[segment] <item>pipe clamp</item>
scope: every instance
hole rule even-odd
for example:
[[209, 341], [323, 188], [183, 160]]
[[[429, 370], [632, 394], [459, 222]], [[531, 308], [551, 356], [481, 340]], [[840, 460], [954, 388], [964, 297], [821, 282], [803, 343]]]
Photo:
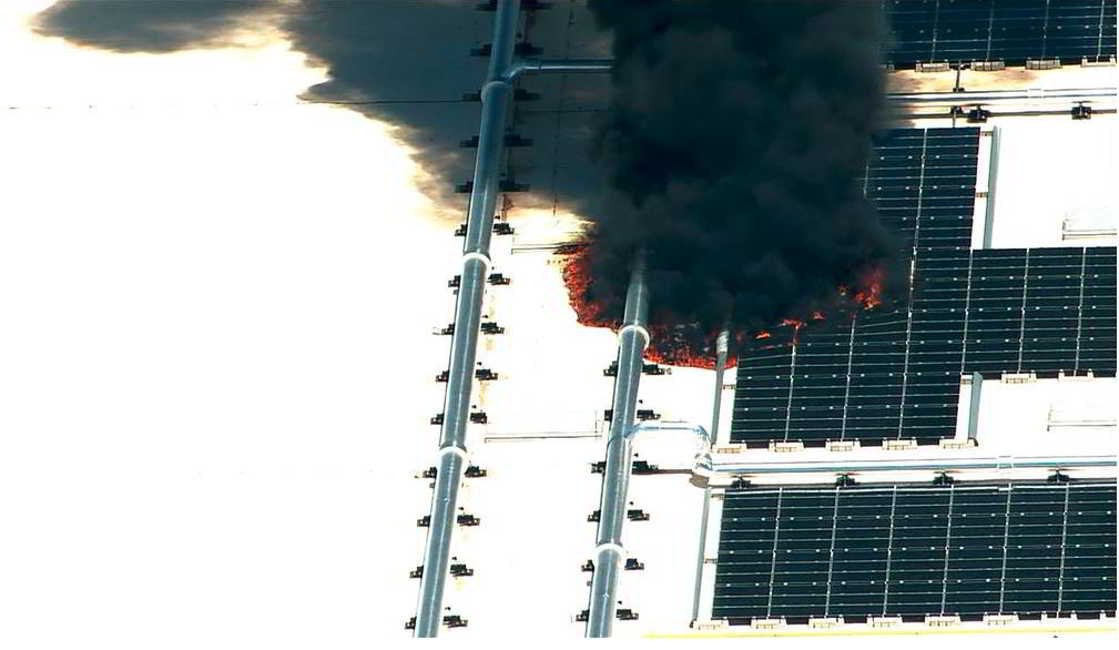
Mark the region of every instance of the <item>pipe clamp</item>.
[[643, 348], [648, 346], [651, 339], [648, 331], [643, 325], [633, 323], [635, 324], [628, 324], [622, 327], [619, 331], [619, 336], [624, 335], [627, 331], [632, 329], [642, 336], [644, 341]]
[[463, 254], [463, 264], [472, 259], [480, 260], [488, 270], [491, 267], [492, 263], [488, 255], [480, 252], [472, 251]]

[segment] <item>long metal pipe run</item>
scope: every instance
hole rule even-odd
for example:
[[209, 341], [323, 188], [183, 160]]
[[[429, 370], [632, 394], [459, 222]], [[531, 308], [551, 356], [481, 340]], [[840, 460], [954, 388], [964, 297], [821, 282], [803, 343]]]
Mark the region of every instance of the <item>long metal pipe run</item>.
[[609, 638], [616, 609], [615, 594], [624, 551], [621, 540], [622, 527], [626, 513], [626, 497], [631, 466], [631, 441], [643, 361], [643, 353], [650, 340], [647, 328], [648, 292], [644, 274], [644, 258], [639, 254], [635, 260], [627, 293], [623, 323], [619, 336], [616, 379], [612, 404], [612, 418], [606, 446], [606, 458], [600, 500], [600, 520], [596, 536], [595, 561], [591, 588], [586, 638]]
[[1086, 456], [1030, 457], [998, 456], [998, 457], [923, 459], [916, 459], [838, 463], [834, 461], [812, 461], [761, 463], [752, 465], [718, 464], [703, 466], [698, 461], [693, 472], [709, 475], [713, 473], [741, 476], [765, 474], [873, 472], [890, 471], [920, 471], [925, 470], [940, 471], [990, 469], [999, 470], [1038, 468], [1067, 469], [1101, 467], [1116, 467], [1116, 456]]
[[478, 147], [468, 214], [460, 284], [458, 295], [440, 440], [438, 471], [430, 513], [430, 525], [425, 552], [414, 636], [419, 637], [436, 637], [441, 625], [444, 589], [448, 574], [449, 552], [455, 521], [458, 490], [467, 461], [465, 437], [468, 418], [486, 272], [490, 264], [490, 241], [499, 187], [499, 169], [512, 86], [505, 76], [512, 60], [520, 7], [519, 0], [499, 0], [495, 11], [493, 43], [487, 78], [481, 92], [482, 109]]
[[[917, 104], [938, 103], [959, 105], [964, 104], [1014, 102], [1024, 100], [1057, 100], [1088, 101], [1094, 99], [1114, 99], [1119, 88], [1111, 87], [1094, 87], [1089, 88], [1033, 89], [1015, 89], [1009, 90], [917, 93], [890, 93], [885, 96], [888, 102], [902, 104]], [[612, 70], [613, 60], [609, 59], [576, 61], [560, 60], [523, 60], [514, 62], [508, 72], [509, 78], [512, 79], [524, 72], [539, 71], [558, 71], [569, 72], [592, 71], [599, 72]]]
[[1087, 101], [1093, 99], [1115, 99], [1118, 88], [1110, 87], [1094, 88], [1050, 89], [1017, 89], [1013, 90], [922, 93], [892, 93], [887, 95], [887, 101], [898, 104], [926, 104], [931, 103], [961, 105], [981, 103], [1006, 103], [1024, 101], [1058, 100]]
[[498, 0], [495, 13], [491, 55], [486, 79], [480, 94], [482, 105], [478, 147], [469, 206], [453, 338], [451, 348], [436, 482], [433, 495], [414, 635], [418, 637], [436, 637], [440, 628], [451, 538], [455, 522], [457, 495], [468, 457], [465, 441], [486, 274], [490, 264], [490, 241], [499, 188], [500, 165], [513, 81], [524, 72], [601, 72], [610, 70], [611, 61], [514, 61], [513, 56], [520, 9], [520, 0]]

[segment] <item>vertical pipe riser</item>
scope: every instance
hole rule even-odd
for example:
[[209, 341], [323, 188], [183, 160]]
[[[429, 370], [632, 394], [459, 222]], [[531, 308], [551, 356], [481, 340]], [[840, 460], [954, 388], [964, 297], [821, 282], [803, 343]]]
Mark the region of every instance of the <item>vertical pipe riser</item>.
[[973, 373], [971, 376], [971, 382], [969, 400], [969, 410], [968, 427], [967, 431], [968, 439], [978, 445], [978, 428], [981, 404], [981, 393], [983, 381], [983, 376], [979, 373]]
[[[713, 400], [711, 429], [708, 438], [709, 442], [705, 448], [702, 444], [696, 456], [695, 465], [696, 470], [702, 469], [711, 472], [711, 450], [717, 445], [721, 414], [721, 399], [723, 388], [725, 367], [728, 355], [729, 331], [725, 330], [718, 335], [716, 342], [715, 386]], [[699, 618], [705, 550], [710, 513], [711, 488], [705, 484], [701, 515], [698, 552], [696, 561], [692, 619], [694, 623]]]
[[713, 398], [713, 408], [710, 435], [713, 447], [717, 445], [720, 425], [721, 409], [721, 402], [725, 370], [728, 354], [729, 332], [725, 330], [718, 335], [716, 342], [715, 390]]
[[988, 249], [992, 248], [995, 210], [995, 200], [1000, 147], [1000, 130], [997, 126], [992, 128], [988, 178], [988, 182], [982, 249]]

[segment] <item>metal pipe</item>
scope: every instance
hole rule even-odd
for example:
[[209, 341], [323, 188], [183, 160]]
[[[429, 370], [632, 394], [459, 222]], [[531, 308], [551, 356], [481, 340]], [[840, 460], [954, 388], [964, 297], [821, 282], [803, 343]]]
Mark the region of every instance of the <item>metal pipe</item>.
[[[723, 380], [728, 350], [729, 330], [724, 329], [718, 336], [716, 340], [715, 386], [713, 399], [712, 418], [709, 436], [711, 443], [705, 447], [709, 449], [717, 444], [720, 421], [721, 399], [723, 388]], [[704, 491], [699, 534], [699, 547], [697, 552], [693, 601], [692, 621], [698, 620], [700, 607], [705, 550], [710, 514], [710, 507], [711, 489], [709, 483], [705, 478], [703, 487]]]
[[524, 73], [547, 72], [608, 72], [612, 69], [613, 61], [608, 59], [600, 60], [591, 59], [583, 60], [520, 59], [512, 63], [505, 73], [505, 79], [511, 82]]
[[1050, 89], [1024, 89], [989, 91], [921, 93], [892, 93], [887, 95], [887, 101], [899, 104], [939, 103], [957, 105], [980, 103], [997, 103], [1018, 101], [1057, 100], [1088, 100], [1094, 98], [1115, 98], [1119, 89], [1112, 87], [1094, 88]]
[[[965, 104], [971, 103], [1025, 100], [1052, 100], [1059, 99], [1088, 100], [1094, 98], [1115, 98], [1119, 88], [1111, 87], [1039, 89], [1024, 89], [960, 92], [906, 93], [890, 93], [886, 95], [887, 102], [904, 104], [927, 103]], [[506, 74], [510, 82], [524, 72], [542, 72], [546, 71], [569, 72], [604, 72], [612, 70], [614, 59], [567, 60], [529, 59], [520, 59], [512, 63]]]
[[[590, 638], [609, 637], [616, 604], [615, 597], [621, 562], [625, 551], [621, 539], [622, 527], [625, 513], [633, 440], [638, 434], [649, 431], [685, 431], [693, 433], [697, 438], [696, 468], [709, 465], [711, 440], [709, 433], [703, 426], [679, 422], [643, 422], [627, 428], [615, 446], [619, 460], [612, 465], [609, 454], [605, 471], [599, 533], [597, 538], [595, 572], [591, 592], [591, 603], [586, 636]], [[607, 507], [612, 508], [611, 517], [607, 518]]]
[[499, 169], [512, 87], [505, 74], [511, 64], [520, 8], [519, 0], [499, 0], [495, 11], [493, 44], [487, 78], [481, 91], [482, 109], [478, 147], [467, 219], [467, 229], [451, 350], [440, 442], [438, 473], [433, 495], [414, 635], [418, 637], [436, 637], [442, 621], [443, 594], [449, 568], [449, 551], [455, 520], [458, 489], [467, 460], [466, 435], [486, 273], [489, 264], [489, 246], [498, 193]]
[[837, 464], [833, 461], [811, 461], [764, 463], [753, 465], [716, 464], [708, 470], [720, 474], [743, 475], [797, 473], [837, 473], [857, 472], [990, 469], [997, 470], [1040, 468], [1064, 469], [1069, 468], [1116, 467], [1116, 456], [1017, 457], [1011, 456], [997, 456], [999, 457], [923, 459], [880, 461], [869, 461]]
[[697, 552], [693, 598], [692, 622], [698, 620], [701, 606], [702, 584], [707, 535], [710, 517], [710, 503], [712, 492], [709, 483], [704, 489], [700, 526], [699, 545]]
[[967, 430], [968, 439], [978, 445], [978, 426], [980, 413], [981, 397], [983, 378], [981, 373], [976, 372], [971, 374], [971, 380], [969, 400], [969, 414]]
[[987, 194], [982, 247], [986, 249], [992, 248], [995, 207], [995, 199], [997, 187], [997, 176], [1001, 142], [1000, 137], [1001, 131], [996, 125], [991, 132], [991, 142], [990, 151]]
[[586, 638], [609, 638], [615, 613], [615, 595], [624, 549], [621, 543], [621, 532], [626, 512], [626, 496], [631, 466], [631, 439], [642, 367], [643, 351], [650, 341], [647, 329], [648, 293], [645, 281], [643, 256], [639, 254], [635, 260], [627, 293], [623, 324], [619, 336], [616, 378], [612, 406], [612, 418], [606, 446], [606, 459], [600, 501], [600, 519], [596, 537], [596, 556], [591, 589]]
[[721, 396], [722, 398], [724, 375], [728, 352], [729, 330], [724, 329], [718, 336], [716, 340], [715, 390], [713, 398], [713, 408], [710, 432], [712, 439], [712, 445], [717, 445], [720, 422]]

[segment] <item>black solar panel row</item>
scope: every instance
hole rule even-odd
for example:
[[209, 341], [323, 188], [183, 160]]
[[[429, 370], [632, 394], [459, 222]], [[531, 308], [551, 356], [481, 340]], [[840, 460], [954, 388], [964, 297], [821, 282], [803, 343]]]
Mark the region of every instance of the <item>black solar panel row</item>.
[[[926, 327], [924, 313], [897, 312], [860, 315], [859, 321], [837, 331], [813, 331], [802, 336], [798, 346], [781, 340], [779, 331], [763, 351], [753, 351], [739, 358], [738, 385], [731, 435], [732, 441], [766, 444], [771, 440], [794, 440], [821, 446], [828, 440], [856, 438], [870, 445], [889, 439], [914, 438], [931, 444], [954, 431], [959, 385], [959, 360], [952, 367], [950, 353], [921, 338]], [[884, 224], [899, 235], [903, 260], [915, 259], [915, 269], [938, 269], [946, 254], [967, 257], [970, 245], [980, 131], [976, 128], [944, 129], [898, 129], [879, 134], [862, 183], [866, 195], [874, 201]], [[910, 349], [916, 333], [916, 354]]]
[[867, 445], [893, 439], [916, 439], [921, 444], [932, 444], [955, 433], [961, 373], [978, 371], [995, 378], [1005, 372], [1034, 372], [1043, 377], [1065, 372], [1115, 375], [1115, 248], [970, 250], [980, 132], [977, 128], [886, 131], [879, 136], [862, 182], [866, 195], [874, 201], [884, 224], [899, 234], [902, 260], [912, 261], [913, 281], [907, 307], [894, 312], [861, 314], [851, 325], [815, 324], [801, 332], [795, 347], [790, 328], [779, 329], [740, 356], [731, 441], [765, 446], [773, 440], [822, 445], [829, 440], [858, 439]]
[[896, 616], [919, 621], [930, 615], [957, 615], [966, 620], [979, 620], [985, 615], [1016, 614], [1023, 618], [1076, 615], [1082, 618], [1116, 615], [1115, 483], [1086, 481], [1061, 484], [1024, 482], [937, 487], [900, 484], [844, 487], [775, 487], [728, 490], [725, 496], [712, 618], [745, 624], [754, 619], [784, 618], [790, 623], [806, 623], [809, 617], [843, 616], [848, 622], [862, 622], [869, 616]]
[[866, 313], [839, 331], [801, 331], [798, 342], [766, 339], [771, 347], [740, 356], [731, 438], [731, 442], [764, 445], [772, 440], [800, 441], [809, 446], [823, 445], [828, 440], [858, 439], [864, 444], [880, 444], [883, 440], [916, 438], [920, 444], [932, 444], [955, 435], [961, 374], [976, 372], [995, 378], [1006, 372], [1034, 372], [1043, 377], [1091, 371], [1100, 376], [1114, 376], [1116, 368], [1115, 248], [981, 250], [929, 255], [918, 260], [911, 316], [908, 312]]
[[912, 67], [917, 63], [960, 63], [1001, 61], [1009, 65], [1023, 65], [1029, 59], [1057, 59], [1069, 63], [1108, 61], [1116, 55], [1116, 3], [1112, 0], [883, 0], [895, 34], [895, 46], [886, 58], [899, 68]]
[[964, 345], [964, 372], [981, 372], [986, 376], [997, 376], [1003, 372], [1036, 372], [1042, 376], [1051, 376], [1061, 371], [1071, 372], [1092, 371], [1100, 375], [1115, 375], [1116, 315], [1116, 265], [1115, 248], [1082, 248], [979, 250], [974, 252], [968, 293]]
[[935, 248], [956, 247], [967, 250], [970, 246], [979, 142], [979, 128], [942, 129], [907, 129], [886, 131], [876, 138], [874, 150], [863, 181], [865, 195], [873, 201], [883, 224], [898, 234], [903, 255], [907, 259], [912, 256], [914, 246], [918, 253]]
[[[910, 356], [906, 343], [923, 323], [906, 312], [867, 315], [838, 331], [813, 331], [802, 336], [797, 346], [778, 338], [787, 332], [763, 341], [770, 348], [745, 354], [739, 361], [739, 381], [731, 430], [731, 441], [764, 444], [772, 440], [797, 441], [819, 446], [830, 440], [858, 439], [869, 445], [911, 436], [932, 443], [954, 430], [959, 388], [959, 368], [922, 368], [923, 358]], [[884, 225], [900, 235], [903, 260], [937, 257], [943, 247], [967, 253], [970, 243], [979, 143], [979, 129], [892, 130], [878, 134], [863, 184], [866, 196], [874, 201]]]

